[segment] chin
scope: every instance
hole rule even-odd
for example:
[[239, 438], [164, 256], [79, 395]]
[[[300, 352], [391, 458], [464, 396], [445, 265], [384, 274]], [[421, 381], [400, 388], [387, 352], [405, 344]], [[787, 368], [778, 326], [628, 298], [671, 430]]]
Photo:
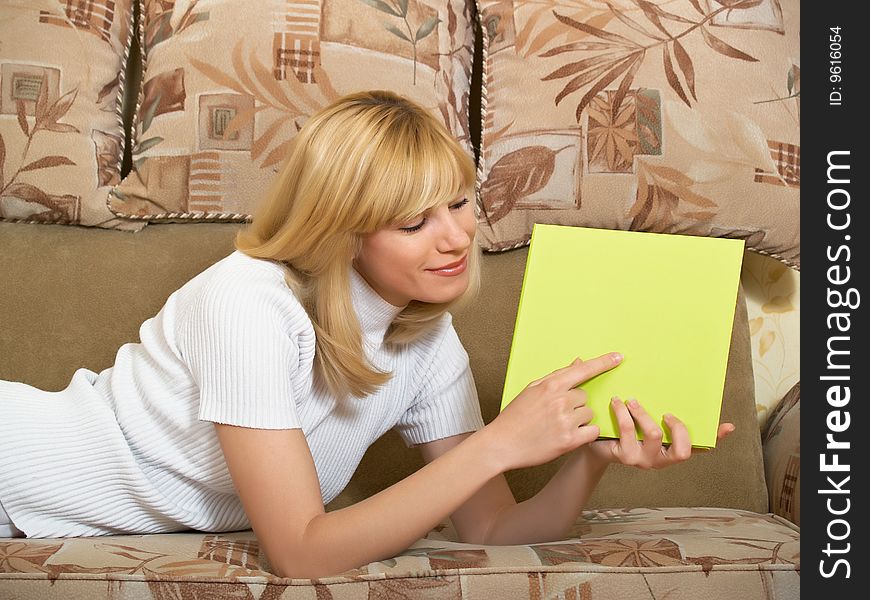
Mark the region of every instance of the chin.
[[467, 281], [463, 281], [463, 285], [457, 285], [449, 290], [444, 290], [443, 293], [432, 293], [430, 287], [430, 292], [424, 295], [420, 300], [422, 302], [437, 304], [445, 304], [456, 300], [464, 294], [468, 286]]

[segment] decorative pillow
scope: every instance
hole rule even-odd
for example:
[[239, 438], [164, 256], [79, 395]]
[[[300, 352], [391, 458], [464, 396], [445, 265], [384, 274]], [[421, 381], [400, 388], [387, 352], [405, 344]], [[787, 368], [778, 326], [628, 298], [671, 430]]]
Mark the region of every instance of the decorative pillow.
[[584, 3], [527, 3], [498, 0], [477, 0], [483, 43], [482, 131], [478, 179], [481, 242], [485, 250], [498, 251], [528, 244], [534, 222], [699, 235], [745, 238], [748, 248], [774, 257], [799, 269], [799, 195], [800, 173], [799, 120], [799, 2], [795, 0], [674, 0], [666, 3], [643, 0], [618, 0]]
[[798, 525], [800, 524], [800, 382], [797, 382], [781, 401], [771, 417], [762, 435], [764, 452], [765, 472], [769, 494], [770, 511], [785, 518]]
[[244, 220], [250, 216], [278, 169], [294, 137], [308, 116], [344, 94], [367, 89], [389, 89], [420, 103], [439, 115], [472, 156], [467, 114], [473, 43], [469, 4], [459, 0], [435, 3], [371, 0], [274, 1], [253, 6], [248, 0], [185, 1], [140, 0], [144, 65], [143, 89], [135, 122], [132, 171], [113, 191], [109, 206], [117, 215], [148, 220]]
[[86, 2], [47, 0], [0, 0], [0, 173], [0, 219], [12, 221], [65, 223], [125, 229], [141, 229], [142, 223], [123, 222], [106, 208], [108, 190], [120, 180], [125, 139], [120, 110], [125, 84], [124, 70], [133, 32], [131, 0], [107, 0]]
[[756, 407], [759, 426], [763, 428], [785, 394], [800, 379], [800, 305], [800, 272], [789, 268], [773, 258], [745, 251], [741, 279], [741, 283], [745, 290], [752, 347]]

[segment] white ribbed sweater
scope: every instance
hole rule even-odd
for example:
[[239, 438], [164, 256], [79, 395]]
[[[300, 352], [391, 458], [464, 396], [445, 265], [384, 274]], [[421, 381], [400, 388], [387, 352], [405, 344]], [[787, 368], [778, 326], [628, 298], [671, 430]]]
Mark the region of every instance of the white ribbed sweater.
[[367, 357], [376, 368], [394, 373], [388, 383], [369, 396], [340, 403], [313, 376], [315, 337], [312, 323], [294, 294], [286, 287], [280, 265], [235, 252], [190, 281], [170, 296], [158, 314], [142, 323], [139, 343], [124, 344], [118, 351], [114, 365], [98, 374], [79, 368], [65, 391], [50, 393], [20, 383], [0, 382], [0, 498], [13, 523], [30, 538], [166, 532], [182, 530], [229, 531], [250, 528], [227, 469], [212, 422], [267, 429], [302, 428], [317, 469], [324, 505], [336, 497], [346, 486], [369, 445], [394, 426], [408, 446], [478, 429], [484, 426], [467, 357], [446, 312], [434, 329], [415, 342], [393, 352], [382, 345], [384, 333], [401, 309], [385, 301], [349, 266], [354, 306], [362, 327]]

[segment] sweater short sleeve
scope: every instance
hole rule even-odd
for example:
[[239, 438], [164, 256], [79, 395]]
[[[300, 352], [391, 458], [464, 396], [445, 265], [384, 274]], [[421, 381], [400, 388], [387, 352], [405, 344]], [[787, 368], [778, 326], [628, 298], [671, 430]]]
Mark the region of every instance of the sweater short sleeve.
[[477, 392], [467, 354], [452, 325], [449, 323], [437, 350], [428, 362], [429, 367], [423, 377], [421, 390], [416, 399], [395, 425], [395, 429], [408, 447], [483, 428], [484, 424], [481, 414]]
[[200, 392], [198, 418], [205, 421], [262, 429], [280, 429], [301, 428], [294, 397], [293, 377], [298, 369], [299, 351], [294, 331], [299, 329], [300, 320], [308, 317], [278, 274], [253, 269], [245, 273], [220, 274], [208, 281], [191, 300], [186, 318], [179, 324], [180, 340], [179, 347]]

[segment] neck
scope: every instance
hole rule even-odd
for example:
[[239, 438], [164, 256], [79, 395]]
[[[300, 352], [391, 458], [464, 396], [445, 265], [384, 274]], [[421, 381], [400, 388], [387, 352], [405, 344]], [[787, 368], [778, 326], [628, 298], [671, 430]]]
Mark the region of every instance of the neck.
[[379, 345], [383, 342], [383, 337], [390, 325], [396, 317], [405, 307], [393, 305], [380, 296], [368, 283], [365, 279], [354, 267], [350, 266], [351, 295], [355, 311], [360, 324], [361, 331], [364, 338]]

